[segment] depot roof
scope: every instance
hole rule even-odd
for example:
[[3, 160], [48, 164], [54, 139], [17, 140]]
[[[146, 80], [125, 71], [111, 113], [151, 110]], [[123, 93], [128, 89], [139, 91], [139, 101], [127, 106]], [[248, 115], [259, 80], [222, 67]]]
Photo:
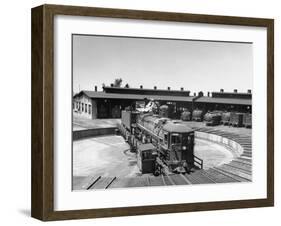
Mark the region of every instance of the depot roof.
[[124, 99], [141, 100], [146, 99], [144, 98], [156, 100], [173, 101], [189, 101], [191, 102], [194, 97], [190, 96], [173, 96], [155, 95], [135, 94], [128, 94], [108, 93], [102, 92], [88, 91], [81, 91], [81, 92], [75, 95], [74, 97], [79, 96], [84, 93], [84, 94], [90, 98], [99, 99], [99, 98], [108, 99]]
[[244, 105], [251, 105], [253, 100], [249, 99], [229, 98], [213, 97], [201, 96], [203, 97], [187, 96], [175, 96], [157, 95], [135, 94], [125, 94], [100, 92], [84, 90], [74, 96], [75, 97], [83, 95], [83, 94], [93, 99], [125, 99], [138, 100], [151, 99], [161, 101], [186, 102], [192, 102], [194, 98], [194, 102], [201, 103], [212, 103], [223, 104]]
[[204, 96], [195, 100], [195, 102], [202, 103], [211, 103], [226, 104], [249, 105], [253, 104], [251, 99], [247, 99], [231, 98], [210, 97], [206, 97]]

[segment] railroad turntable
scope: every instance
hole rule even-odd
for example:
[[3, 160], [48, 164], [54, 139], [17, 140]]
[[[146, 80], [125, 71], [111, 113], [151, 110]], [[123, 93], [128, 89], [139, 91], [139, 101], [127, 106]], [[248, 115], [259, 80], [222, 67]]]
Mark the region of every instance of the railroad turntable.
[[[219, 125], [218, 127], [208, 126], [203, 122], [191, 121], [173, 120], [155, 113], [153, 109], [155, 107], [153, 102], [149, 103], [150, 108], [146, 108], [136, 110], [128, 109], [122, 111], [122, 115], [120, 123], [118, 123], [114, 134], [80, 140], [74, 142], [74, 157], [77, 163], [74, 167], [73, 190], [82, 190], [119, 188], [134, 187], [157, 186], [187, 185], [198, 184], [252, 182], [252, 161], [251, 130], [244, 128], [234, 128], [224, 125]], [[85, 155], [85, 148], [79, 151], [79, 147], [83, 146], [88, 142], [95, 142], [88, 146], [95, 147], [95, 150], [89, 150]], [[80, 164], [84, 167], [79, 167], [79, 162], [83, 152], [85, 157], [84, 162]], [[90, 155], [95, 155], [95, 161], [90, 161]], [[97, 151], [97, 142], [102, 147]], [[85, 170], [87, 164], [89, 169]]]

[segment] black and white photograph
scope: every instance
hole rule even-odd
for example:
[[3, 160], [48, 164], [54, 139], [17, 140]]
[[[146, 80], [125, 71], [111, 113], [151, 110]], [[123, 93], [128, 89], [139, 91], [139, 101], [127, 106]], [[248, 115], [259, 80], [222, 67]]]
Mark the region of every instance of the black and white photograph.
[[252, 104], [253, 82], [253, 46], [251, 42], [229, 42], [202, 40], [172, 39], [149, 37], [136, 37], [72, 34], [72, 173], [72, 191], [106, 189], [123, 189], [160, 186], [203, 186], [207, 184], [234, 183], [252, 183]]

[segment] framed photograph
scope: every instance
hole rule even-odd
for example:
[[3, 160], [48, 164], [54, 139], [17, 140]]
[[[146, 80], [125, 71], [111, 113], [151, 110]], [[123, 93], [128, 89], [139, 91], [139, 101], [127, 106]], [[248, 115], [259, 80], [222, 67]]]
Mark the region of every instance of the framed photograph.
[[52, 5], [43, 5], [32, 9], [32, 216], [43, 221], [122, 216], [273, 206], [274, 204], [274, 19], [253, 18], [115, 9]]

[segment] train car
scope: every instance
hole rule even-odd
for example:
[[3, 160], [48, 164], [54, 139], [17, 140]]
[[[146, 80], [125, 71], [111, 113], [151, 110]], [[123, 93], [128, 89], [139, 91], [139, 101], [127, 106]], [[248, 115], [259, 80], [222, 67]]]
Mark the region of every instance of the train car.
[[193, 109], [192, 116], [192, 120], [195, 121], [203, 121], [203, 111], [198, 109], [194, 110]]
[[169, 109], [168, 105], [162, 105], [161, 107], [160, 105], [159, 112], [159, 116], [162, 117], [168, 117], [169, 110], [167, 109]]
[[[155, 156], [154, 165], [154, 175], [164, 174], [167, 175], [174, 173], [183, 173], [190, 172], [192, 168], [199, 167], [194, 165], [196, 164], [203, 168], [203, 161], [195, 156], [194, 155], [194, 129], [193, 129], [178, 121], [175, 122], [168, 118], [163, 118], [158, 115], [154, 115], [151, 113], [137, 115], [137, 119], [135, 125], [127, 125], [130, 120], [132, 112], [128, 111], [126, 112], [122, 112], [121, 133], [127, 137], [127, 142], [138, 140], [138, 146], [145, 144], [151, 144], [156, 148], [154, 154], [152, 154], [153, 151], [146, 148], [142, 149], [137, 147], [137, 151], [139, 158], [139, 162], [143, 162], [146, 158], [140, 152], [150, 152], [148, 160], [149, 164], [145, 166], [145, 164], [140, 164], [142, 172], [151, 172], [152, 162]], [[123, 127], [127, 124], [126, 128]], [[135, 144], [129, 144], [133, 146]]]
[[217, 111], [215, 112], [207, 112], [204, 116], [204, 120], [206, 125], [208, 126], [212, 126], [219, 125], [221, 123], [222, 113]]
[[252, 114], [250, 113], [246, 113], [245, 115], [244, 113], [243, 121], [243, 125], [247, 128], [251, 128], [252, 126]]
[[124, 127], [125, 128], [130, 132], [132, 132], [132, 129], [136, 127], [137, 116], [139, 115], [139, 112], [137, 111], [123, 110], [121, 113], [121, 122]]
[[229, 125], [230, 117], [230, 112], [223, 112], [221, 116], [221, 123], [224, 125]]
[[191, 119], [191, 112], [186, 110], [187, 111], [183, 111], [181, 114], [181, 120], [186, 121], [190, 121]]
[[137, 150], [137, 164], [139, 169], [142, 173], [143, 174], [150, 173], [154, 173], [155, 171], [155, 162], [157, 155], [156, 148], [153, 144], [149, 143], [145, 144], [142, 144], [138, 145]]
[[245, 114], [243, 113], [235, 112], [231, 112], [230, 115], [229, 125], [235, 126], [238, 127], [242, 127], [243, 123], [243, 118]]

